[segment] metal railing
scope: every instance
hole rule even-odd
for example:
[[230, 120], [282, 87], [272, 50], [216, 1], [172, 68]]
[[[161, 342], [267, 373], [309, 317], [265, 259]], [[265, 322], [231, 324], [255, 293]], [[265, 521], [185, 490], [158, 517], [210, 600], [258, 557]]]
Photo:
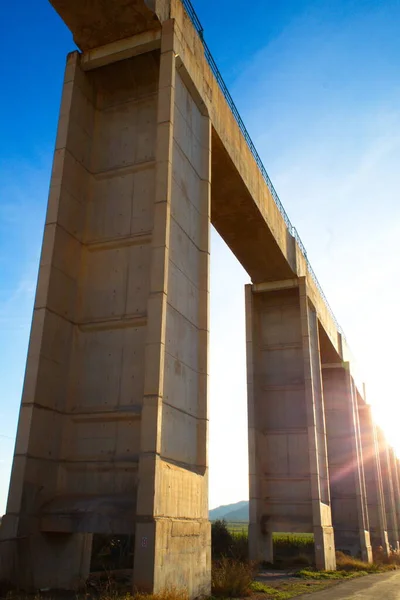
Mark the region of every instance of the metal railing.
[[186, 11], [201, 39], [204, 47], [204, 53], [207, 61], [234, 116], [237, 123], [258, 166], [273, 198], [279, 210], [290, 233], [295, 239], [305, 259], [308, 270], [339, 332], [344, 337], [344, 333], [333, 312], [311, 265], [308, 259], [306, 250], [296, 229], [292, 224], [274, 187], [254, 144], [247, 130], [235, 104], [214, 59], [204, 38], [204, 30], [197, 14], [190, 0], [181, 0]]

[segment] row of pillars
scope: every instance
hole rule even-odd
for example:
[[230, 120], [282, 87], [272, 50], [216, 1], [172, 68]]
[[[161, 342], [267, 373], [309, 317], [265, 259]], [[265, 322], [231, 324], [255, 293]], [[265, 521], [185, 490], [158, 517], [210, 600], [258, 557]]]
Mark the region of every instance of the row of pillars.
[[399, 549], [400, 503], [399, 462], [380, 429], [376, 427], [364, 391], [357, 390], [352, 373], [352, 365], [336, 352], [319, 322], [306, 277], [295, 280], [247, 286], [246, 297], [249, 422], [250, 492], [250, 553], [252, 559], [273, 563], [273, 532], [314, 532], [316, 565], [321, 569], [335, 569], [335, 549], [371, 562], [374, 550], [386, 554]]

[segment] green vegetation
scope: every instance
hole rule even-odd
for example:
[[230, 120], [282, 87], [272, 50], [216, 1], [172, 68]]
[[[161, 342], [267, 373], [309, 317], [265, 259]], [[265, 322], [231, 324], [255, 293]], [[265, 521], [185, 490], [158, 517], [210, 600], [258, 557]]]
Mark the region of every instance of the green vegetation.
[[243, 533], [248, 534], [248, 523], [246, 522], [227, 522], [223, 520], [218, 520], [221, 522], [225, 522], [226, 524], [227, 529], [232, 533]]
[[212, 560], [220, 560], [223, 558], [228, 558], [243, 562], [248, 561], [248, 535], [247, 530], [237, 531], [229, 530], [225, 521], [216, 520], [212, 525], [211, 531], [212, 543]]
[[311, 592], [320, 591], [332, 586], [332, 582], [320, 581], [310, 583], [294, 581], [285, 581], [276, 586], [272, 587], [256, 581], [251, 584], [252, 593], [260, 596], [262, 595], [263, 600], [288, 600], [304, 594], [308, 594]]
[[324, 571], [317, 571], [309, 569], [302, 569], [295, 574], [295, 577], [307, 580], [336, 580], [349, 579], [369, 574], [366, 570], [348, 571], [350, 570]]
[[[294, 567], [312, 566], [314, 559], [314, 540], [312, 534], [291, 534], [277, 533], [273, 535], [274, 559], [274, 567], [279, 569]], [[223, 557], [244, 561], [248, 560], [248, 527], [240, 523], [227, 523], [223, 520], [216, 520], [212, 525], [212, 554], [213, 560], [218, 560]]]
[[306, 566], [312, 566], [314, 563], [314, 539], [312, 534], [280, 534], [278, 533], [273, 535], [274, 566], [277, 568], [286, 568]]
[[289, 534], [277, 533], [273, 535], [274, 557], [274, 568], [285, 569], [301, 568], [293, 574], [278, 580], [272, 580], [267, 583], [253, 580], [255, 569], [248, 561], [248, 540], [247, 527], [239, 523], [227, 523], [223, 521], [217, 521], [212, 524], [213, 587], [212, 592], [215, 597], [243, 597], [254, 594], [265, 600], [286, 600], [304, 594], [325, 589], [340, 582], [374, 573], [380, 573], [396, 568], [396, 564], [400, 564], [400, 554], [393, 554], [389, 559], [379, 552], [375, 557], [375, 563], [369, 564], [340, 552], [336, 553], [338, 571], [318, 571], [313, 567], [314, 555], [314, 540], [312, 534]]

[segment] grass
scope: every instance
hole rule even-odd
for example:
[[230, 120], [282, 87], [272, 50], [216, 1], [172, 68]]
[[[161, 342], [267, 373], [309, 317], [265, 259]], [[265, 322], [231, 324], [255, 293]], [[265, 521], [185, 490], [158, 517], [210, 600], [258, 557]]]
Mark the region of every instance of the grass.
[[248, 533], [248, 523], [246, 522], [227, 522], [226, 525], [227, 528], [230, 533], [242, 533], [246, 535], [247, 537]]
[[350, 579], [366, 575], [369, 573], [365, 570], [349, 571], [344, 570], [328, 571], [316, 571], [308, 569], [304, 569], [299, 571], [295, 575], [295, 577], [308, 580], [337, 580]]
[[248, 563], [224, 557], [220, 561], [214, 562], [212, 570], [212, 592], [213, 596], [228, 598], [235, 598], [248, 596], [251, 592], [251, 586], [254, 575], [254, 566]]
[[259, 582], [253, 582], [251, 588], [253, 595], [261, 595], [262, 593], [263, 600], [288, 600], [304, 594], [308, 594], [311, 592], [320, 591], [332, 586], [332, 582], [322, 581], [305, 582], [291, 581], [284, 581], [275, 587], [269, 586]]

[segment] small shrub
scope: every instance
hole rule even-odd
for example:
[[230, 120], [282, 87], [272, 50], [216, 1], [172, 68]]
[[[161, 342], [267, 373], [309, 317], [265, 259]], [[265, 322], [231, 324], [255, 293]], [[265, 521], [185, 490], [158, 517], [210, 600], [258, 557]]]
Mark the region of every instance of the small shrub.
[[219, 560], [226, 557], [239, 561], [244, 561], [245, 563], [248, 559], [248, 535], [245, 530], [233, 532], [234, 531], [229, 531], [227, 524], [224, 520], [216, 520], [212, 525], [211, 531], [212, 545], [212, 556], [213, 560]]
[[247, 532], [241, 532], [231, 533], [232, 541], [230, 554], [233, 559], [244, 562], [248, 561], [249, 557], [248, 544], [248, 536]]
[[400, 552], [395, 550], [391, 549], [389, 556], [388, 557], [381, 546], [373, 551], [374, 562], [379, 565], [387, 566], [391, 566], [395, 568], [400, 565]]
[[211, 530], [212, 556], [213, 560], [217, 560], [225, 556], [230, 556], [233, 540], [232, 535], [229, 531], [226, 524], [225, 520], [218, 520], [212, 523]]
[[337, 551], [336, 556], [337, 569], [345, 571], [361, 571], [370, 573], [372, 572], [376, 572], [379, 570], [379, 566], [374, 563], [368, 563], [361, 560], [345, 554], [343, 552]]
[[248, 563], [231, 559], [224, 556], [220, 561], [214, 563], [212, 570], [212, 591], [213, 595], [221, 597], [243, 597], [250, 595], [250, 586], [252, 582], [254, 573], [254, 567]]

